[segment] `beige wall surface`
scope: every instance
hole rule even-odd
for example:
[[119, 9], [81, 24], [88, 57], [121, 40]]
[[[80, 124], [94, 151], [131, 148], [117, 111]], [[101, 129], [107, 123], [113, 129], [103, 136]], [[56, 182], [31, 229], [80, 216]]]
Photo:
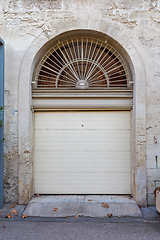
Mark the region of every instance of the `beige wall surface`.
[[[138, 204], [144, 206], [147, 198], [147, 204], [155, 204], [154, 189], [160, 186], [160, 1], [158, 0], [98, 0], [47, 0], [43, 1], [37, 0], [0, 0], [0, 36], [5, 42], [5, 154], [4, 177], [5, 202], [12, 202], [27, 203], [33, 194], [32, 185], [33, 177], [32, 172], [33, 158], [32, 154], [33, 148], [33, 127], [34, 115], [30, 107], [32, 104], [30, 83], [32, 79], [32, 72], [34, 65], [34, 60], [41, 47], [54, 37], [64, 32], [79, 29], [87, 29], [101, 32], [111, 37], [118, 42], [125, 50], [128, 54], [132, 63], [132, 75], [134, 82], [134, 92], [132, 117], [132, 193]], [[15, 113], [13, 110], [19, 110]]]

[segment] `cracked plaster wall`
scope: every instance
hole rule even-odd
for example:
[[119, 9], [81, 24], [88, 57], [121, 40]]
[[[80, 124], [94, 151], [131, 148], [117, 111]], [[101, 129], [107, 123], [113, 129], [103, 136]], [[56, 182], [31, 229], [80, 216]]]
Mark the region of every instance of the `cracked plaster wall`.
[[[160, 0], [103, 0], [44, 0], [0, 0], [0, 35], [5, 42], [5, 144], [4, 187], [5, 202], [18, 202], [18, 183], [19, 185], [19, 190], [24, 191], [24, 195], [28, 196], [24, 202], [33, 194], [29, 184], [24, 190], [24, 182], [31, 182], [30, 172], [32, 168], [32, 138], [28, 143], [29, 136], [29, 132], [24, 132], [23, 146], [20, 148], [18, 136], [19, 136], [19, 112], [13, 113], [13, 109], [19, 109], [19, 80], [20, 68], [25, 54], [33, 41], [42, 34], [49, 40], [53, 34], [59, 32], [59, 28], [65, 28], [69, 30], [74, 27], [77, 28], [79, 21], [91, 29], [96, 26], [101, 32], [100, 20], [108, 24], [112, 24], [119, 28], [131, 41], [136, 48], [144, 65], [146, 77], [146, 112], [146, 129], [147, 137], [146, 141], [141, 135], [139, 126], [139, 134], [138, 138], [140, 151], [145, 151], [146, 159], [148, 200], [148, 204], [155, 204], [155, 201], [153, 192], [156, 186], [160, 186], [160, 89]], [[146, 150], [140, 148], [145, 141], [146, 146]], [[26, 104], [24, 100], [24, 113]], [[23, 124], [29, 124], [26, 120]], [[18, 173], [21, 172], [21, 177]], [[137, 159], [137, 166], [139, 164]]]

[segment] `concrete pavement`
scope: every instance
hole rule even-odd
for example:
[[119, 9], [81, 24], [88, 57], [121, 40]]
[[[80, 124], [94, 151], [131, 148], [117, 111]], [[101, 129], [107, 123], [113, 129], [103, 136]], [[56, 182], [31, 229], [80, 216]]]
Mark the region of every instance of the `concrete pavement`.
[[23, 221], [25, 222], [9, 221], [0, 221], [0, 240], [4, 240], [9, 239], [13, 240], [17, 239], [22, 240], [34, 239], [35, 240], [47, 240], [49, 239], [62, 240], [113, 240], [160, 240], [160, 223], [114, 223], [92, 222], [29, 222]]
[[[160, 240], [160, 215], [157, 211], [155, 206], [144, 208], [141, 209], [142, 217], [103, 217], [105, 218], [89, 217], [76, 216], [68, 217], [32, 217], [22, 218], [26, 205], [21, 205], [5, 204], [4, 208], [0, 210], [0, 240], [4, 240], [8, 239], [15, 240], [17, 239], [24, 240], [32, 239], [37, 240], [46, 240], [50, 239], [61, 240], [101, 240], [129, 240]], [[7, 214], [12, 213], [13, 217], [11, 218], [6, 218]], [[17, 213], [16, 215], [13, 213]]]
[[[77, 218], [75, 214], [75, 216], [62, 218], [58, 217], [32, 217], [22, 218], [26, 205], [17, 205], [13, 208], [10, 208], [11, 204], [5, 204], [4, 208], [0, 210], [0, 222], [3, 221], [7, 221], [11, 222], [15, 221], [30, 222], [95, 222], [114, 223], [159, 223], [160, 225], [160, 215], [157, 211], [155, 206], [145, 207], [147, 208], [141, 208], [142, 216], [143, 217], [114, 217], [112, 216], [111, 218], [107, 216], [108, 217], [102, 218], [84, 217], [78, 216]], [[17, 209], [17, 211], [18, 215], [14, 215], [14, 213], [12, 218], [6, 218], [6, 215], [12, 212], [13, 209]]]
[[142, 217], [141, 212], [135, 200], [130, 196], [124, 195], [126, 196], [114, 195], [60, 195], [62, 196], [57, 195], [53, 196], [46, 196], [36, 197], [32, 198], [24, 212], [28, 216], [35, 217], [69, 217], [79, 215], [77, 216], [102, 218], [109, 217], [120, 217], [125, 216], [138, 217]]
[[[157, 211], [155, 206], [152, 206], [144, 208], [140, 208], [135, 204], [134, 200], [127, 197], [120, 201], [120, 197], [116, 197], [108, 198], [108, 196], [103, 196], [99, 199], [95, 196], [85, 196], [85, 198], [82, 196], [70, 196], [67, 199], [66, 196], [61, 196], [61, 202], [59, 197], [57, 198], [54, 196], [54, 199], [51, 199], [53, 196], [50, 196], [46, 202], [46, 198], [40, 197], [32, 199], [31, 209], [29, 202], [28, 207], [25, 205], [9, 204], [5, 204], [3, 209], [0, 209], [0, 221], [12, 221], [35, 222], [98, 222], [113, 223], [117, 222], [122, 223], [160, 223], [160, 213]], [[124, 208], [128, 208], [131, 214], [123, 214], [128, 211]], [[50, 205], [45, 208], [43, 204], [47, 202]], [[109, 206], [102, 206], [103, 202]], [[24, 214], [26, 214], [26, 218], [22, 218]], [[40, 206], [36, 204], [40, 202]], [[137, 213], [132, 211], [136, 210]], [[87, 216], [87, 210], [89, 214]], [[33, 213], [36, 213], [37, 215], [32, 214]], [[30, 215], [29, 212], [30, 210], [31, 214]], [[60, 215], [63, 213], [65, 215]], [[29, 207], [29, 210], [26, 209]], [[112, 215], [107, 215], [110, 214], [112, 213]], [[118, 213], [122, 213], [121, 215]]]

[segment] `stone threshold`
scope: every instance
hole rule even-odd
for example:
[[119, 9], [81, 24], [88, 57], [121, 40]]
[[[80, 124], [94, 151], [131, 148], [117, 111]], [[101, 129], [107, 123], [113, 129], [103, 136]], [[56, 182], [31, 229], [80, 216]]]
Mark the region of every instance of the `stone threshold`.
[[[122, 217], [126, 216], [131, 217], [142, 217], [142, 214], [135, 200], [127, 195], [123, 196], [109, 195], [51, 195], [47, 196], [33, 197], [30, 201], [25, 210], [23, 214], [32, 217], [55, 217], [53, 218], [62, 217], [80, 216], [87, 217], [95, 217], [99, 218], [112, 217], [110, 216], [117, 217]], [[103, 202], [104, 204], [105, 207], [102, 206]]]

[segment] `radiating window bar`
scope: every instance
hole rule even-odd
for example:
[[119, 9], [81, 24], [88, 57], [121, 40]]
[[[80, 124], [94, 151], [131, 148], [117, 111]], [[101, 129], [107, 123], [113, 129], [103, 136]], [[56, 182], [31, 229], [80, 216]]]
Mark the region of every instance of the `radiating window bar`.
[[42, 88], [45, 89], [49, 88], [58, 89], [62, 88], [67, 89], [83, 89], [120, 88], [126, 89], [131, 88], [131, 84], [130, 75], [127, 67], [122, 57], [118, 52], [118, 51], [108, 44], [98, 39], [82, 37], [72, 38], [58, 43], [50, 49], [46, 53], [41, 60], [38, 65], [35, 77], [35, 83], [36, 89]]

